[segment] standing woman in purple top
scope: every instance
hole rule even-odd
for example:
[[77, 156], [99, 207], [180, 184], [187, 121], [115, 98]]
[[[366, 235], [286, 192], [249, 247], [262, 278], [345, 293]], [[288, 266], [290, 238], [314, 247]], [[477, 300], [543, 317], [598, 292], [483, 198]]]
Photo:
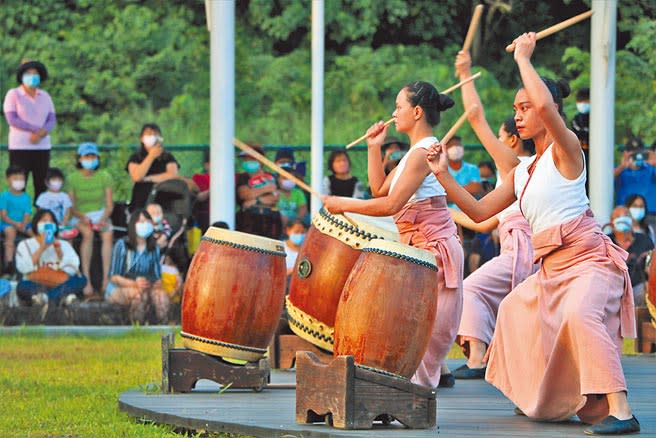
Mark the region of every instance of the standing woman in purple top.
[[48, 78], [47, 68], [41, 62], [24, 60], [18, 68], [16, 76], [19, 86], [8, 91], [5, 97], [3, 108], [4, 113], [9, 125], [9, 133], [8, 142], [10, 165], [18, 165], [24, 169], [26, 178], [32, 173], [35, 199], [46, 190], [45, 183], [49, 162], [51, 146], [49, 134], [56, 125], [56, 118], [54, 106], [50, 95], [38, 86]]

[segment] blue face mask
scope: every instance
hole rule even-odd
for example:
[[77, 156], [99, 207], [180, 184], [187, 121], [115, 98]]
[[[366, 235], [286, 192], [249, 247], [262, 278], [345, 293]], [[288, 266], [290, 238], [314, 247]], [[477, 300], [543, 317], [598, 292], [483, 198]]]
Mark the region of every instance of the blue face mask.
[[583, 103], [576, 103], [576, 105], [578, 112], [584, 114], [588, 114], [590, 110], [590, 103], [585, 103], [581, 102]]
[[613, 225], [615, 229], [619, 232], [629, 232], [632, 228], [632, 220], [630, 217], [626, 216], [619, 216], [621, 217], [617, 217], [613, 222]]
[[154, 228], [152, 223], [150, 222], [139, 222], [135, 224], [135, 231], [137, 235], [138, 236], [145, 239], [152, 235]]
[[296, 245], [299, 246], [302, 244], [305, 238], [305, 234], [301, 234], [292, 233], [289, 237], [290, 241]]
[[257, 172], [260, 168], [260, 163], [256, 161], [249, 161], [251, 160], [242, 162], [242, 168], [248, 173], [253, 173]]
[[404, 156], [404, 152], [402, 151], [396, 151], [391, 154], [390, 153], [389, 159], [390, 161], [394, 161], [399, 160]]
[[89, 170], [93, 170], [97, 168], [99, 163], [99, 159], [94, 159], [90, 160], [80, 160], [80, 165], [81, 165], [83, 169]]
[[25, 86], [29, 87], [34, 88], [38, 87], [40, 84], [40, 75], [38, 74], [26, 73], [22, 75], [22, 82]]

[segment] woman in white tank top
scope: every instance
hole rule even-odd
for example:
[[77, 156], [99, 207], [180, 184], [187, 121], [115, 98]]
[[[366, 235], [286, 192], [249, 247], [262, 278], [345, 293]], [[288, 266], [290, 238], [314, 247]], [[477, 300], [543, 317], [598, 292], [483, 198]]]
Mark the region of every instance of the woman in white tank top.
[[363, 200], [331, 196], [324, 199], [324, 205], [331, 213], [353, 212], [373, 216], [394, 216], [403, 243], [431, 251], [436, 257], [438, 268], [436, 280], [438, 290], [435, 322], [427, 349], [412, 381], [428, 387], [453, 386], [454, 381], [446, 366], [442, 367], [456, 336], [462, 308], [462, 289], [463, 255], [462, 248], [457, 236], [456, 228], [447, 210], [445, 191], [430, 170], [426, 158], [428, 148], [437, 141], [432, 131], [439, 122], [441, 112], [453, 106], [454, 102], [448, 97], [439, 93], [430, 83], [418, 81], [407, 84], [397, 95], [396, 108], [393, 114], [396, 130], [409, 136], [411, 148], [394, 170], [386, 176], [382, 165], [381, 150], [387, 131], [382, 121], [371, 126], [367, 132], [369, 182], [375, 199]]
[[458, 185], [449, 174], [445, 145], [433, 146], [427, 156], [431, 169], [450, 196], [467, 215], [479, 222], [497, 214], [516, 200], [532, 228], [535, 258], [542, 261], [541, 268], [513, 290], [501, 303], [494, 335], [490, 348], [486, 379], [502, 391], [528, 417], [546, 421], [561, 421], [576, 415], [585, 423], [595, 424], [584, 431], [588, 434], [625, 434], [640, 431], [640, 425], [633, 415], [627, 399], [627, 388], [621, 365], [622, 337], [635, 337], [633, 297], [626, 265], [626, 252], [612, 243], [592, 217], [585, 194], [585, 164], [580, 144], [575, 134], [566, 127], [562, 111], [562, 98], [570, 94], [567, 84], [540, 78], [530, 62], [536, 41], [534, 32], [515, 39], [514, 57], [519, 69], [524, 87], [517, 92], [514, 105], [516, 126], [522, 138], [532, 138], [536, 146], [536, 158], [519, 164], [500, 187], [478, 201]]

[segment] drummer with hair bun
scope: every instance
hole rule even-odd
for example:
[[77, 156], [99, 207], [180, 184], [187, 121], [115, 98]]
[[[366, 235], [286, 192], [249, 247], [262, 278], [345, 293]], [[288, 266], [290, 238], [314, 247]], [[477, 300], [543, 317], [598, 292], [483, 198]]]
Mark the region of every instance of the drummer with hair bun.
[[[367, 132], [368, 158], [368, 175], [373, 199], [367, 200], [328, 196], [324, 200], [325, 207], [332, 213], [353, 212], [373, 216], [394, 216], [402, 242], [432, 252], [436, 258], [438, 269], [436, 281], [438, 290], [435, 321], [429, 343], [420, 365], [412, 379], [414, 383], [433, 388], [440, 386], [453, 386], [453, 378], [444, 362], [457, 334], [462, 308], [463, 250], [457, 235], [457, 229], [447, 209], [446, 192], [431, 172], [426, 161], [427, 149], [439, 140], [433, 135], [433, 128], [439, 124], [441, 112], [453, 106], [453, 100], [437, 91], [429, 82], [417, 81], [408, 84], [401, 89], [396, 98], [396, 108], [393, 114], [396, 130], [409, 136], [411, 148], [387, 177], [384, 170], [381, 149], [387, 135], [387, 126], [381, 121], [371, 126]], [[440, 376], [441, 368], [448, 377]]]

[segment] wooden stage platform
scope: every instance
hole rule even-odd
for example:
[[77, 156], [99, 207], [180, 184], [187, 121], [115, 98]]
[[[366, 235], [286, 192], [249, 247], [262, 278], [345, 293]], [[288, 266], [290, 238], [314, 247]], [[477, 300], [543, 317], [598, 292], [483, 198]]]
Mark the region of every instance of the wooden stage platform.
[[[134, 417], [196, 430], [201, 429], [210, 432], [228, 432], [260, 437], [308, 438], [339, 437], [372, 437], [409, 438], [445, 436], [454, 437], [492, 436], [497, 437], [582, 437], [584, 425], [575, 420], [562, 423], [547, 423], [535, 422], [512, 413], [514, 406], [497, 390], [482, 380], [470, 381], [458, 380], [454, 388], [439, 389], [437, 395], [437, 428], [428, 430], [405, 430], [397, 421], [386, 427], [379, 425], [370, 430], [355, 431], [334, 429], [325, 425], [300, 425], [295, 423], [295, 391], [291, 389], [266, 389], [259, 394], [249, 390], [229, 390], [218, 394], [218, 385], [208, 381], [201, 381], [194, 393], [169, 395], [159, 394], [147, 394], [134, 390], [123, 393], [119, 398], [119, 408]], [[642, 428], [641, 437], [656, 437], [656, 354], [624, 357], [623, 364], [629, 387], [629, 400]], [[295, 381], [295, 372], [273, 370], [271, 383], [291, 383]], [[463, 360], [453, 360], [447, 362], [452, 369], [462, 364]]]

